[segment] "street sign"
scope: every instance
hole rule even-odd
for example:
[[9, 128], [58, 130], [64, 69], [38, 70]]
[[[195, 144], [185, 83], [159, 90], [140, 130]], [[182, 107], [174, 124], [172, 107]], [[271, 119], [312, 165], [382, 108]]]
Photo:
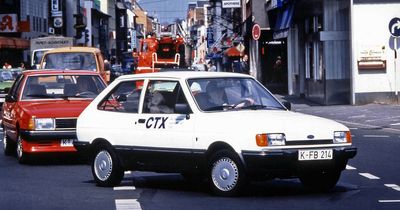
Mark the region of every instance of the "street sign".
[[400, 37], [400, 18], [396, 17], [392, 19], [389, 23], [389, 31], [392, 35], [392, 36], [396, 37]]
[[260, 37], [261, 33], [261, 29], [259, 25], [258, 24], [254, 24], [252, 30], [252, 35], [253, 39], [257, 41]]

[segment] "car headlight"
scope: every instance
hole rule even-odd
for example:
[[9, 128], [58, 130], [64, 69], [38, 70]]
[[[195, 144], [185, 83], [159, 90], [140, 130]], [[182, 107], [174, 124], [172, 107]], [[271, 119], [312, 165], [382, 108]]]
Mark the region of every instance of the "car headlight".
[[55, 120], [52, 118], [35, 118], [34, 121], [34, 129], [37, 130], [55, 130]]
[[351, 143], [352, 141], [352, 139], [350, 131], [336, 131], [335, 133], [334, 131], [333, 143]]
[[286, 138], [284, 133], [274, 133], [272, 134], [257, 134], [256, 137], [256, 142], [258, 146], [281, 146], [285, 145]]

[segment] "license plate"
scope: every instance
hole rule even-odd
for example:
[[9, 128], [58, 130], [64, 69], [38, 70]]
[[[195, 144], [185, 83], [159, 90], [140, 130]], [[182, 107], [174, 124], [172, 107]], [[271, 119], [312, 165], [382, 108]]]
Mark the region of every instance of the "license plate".
[[299, 150], [298, 153], [298, 159], [299, 161], [316, 160], [328, 160], [333, 159], [333, 150], [331, 149], [320, 149], [316, 150]]
[[69, 147], [73, 146], [74, 139], [62, 139], [61, 142], [61, 147]]

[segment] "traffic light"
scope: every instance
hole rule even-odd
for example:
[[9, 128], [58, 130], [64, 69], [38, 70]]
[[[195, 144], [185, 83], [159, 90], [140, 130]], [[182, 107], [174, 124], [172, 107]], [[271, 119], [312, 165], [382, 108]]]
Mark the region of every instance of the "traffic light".
[[85, 43], [88, 43], [89, 41], [89, 35], [90, 37], [89, 30], [87, 29], [85, 29]]
[[78, 39], [82, 38], [82, 33], [86, 26], [85, 22], [84, 24], [84, 19], [83, 15], [79, 13], [80, 14], [74, 14], [73, 17], [76, 18], [76, 21], [74, 26], [73, 27], [75, 28], [76, 32], [75, 38]]

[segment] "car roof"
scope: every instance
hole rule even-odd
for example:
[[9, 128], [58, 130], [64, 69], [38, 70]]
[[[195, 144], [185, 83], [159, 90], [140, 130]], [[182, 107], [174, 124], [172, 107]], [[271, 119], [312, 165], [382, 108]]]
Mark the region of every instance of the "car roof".
[[101, 75], [97, 73], [97, 72], [85, 70], [26, 70], [21, 73], [28, 76], [37, 75]]
[[96, 53], [101, 51], [97, 48], [91, 47], [63, 47], [59, 48], [55, 48], [50, 50], [45, 53], [53, 53], [70, 52], [83, 52]]
[[161, 72], [149, 73], [137, 74], [120, 76], [117, 80], [133, 79], [138, 78], [167, 78], [182, 79], [203, 78], [227, 77], [244, 77], [253, 78], [250, 76], [245, 74], [226, 72], [215, 72], [193, 71], [168, 71], [166, 72]]

